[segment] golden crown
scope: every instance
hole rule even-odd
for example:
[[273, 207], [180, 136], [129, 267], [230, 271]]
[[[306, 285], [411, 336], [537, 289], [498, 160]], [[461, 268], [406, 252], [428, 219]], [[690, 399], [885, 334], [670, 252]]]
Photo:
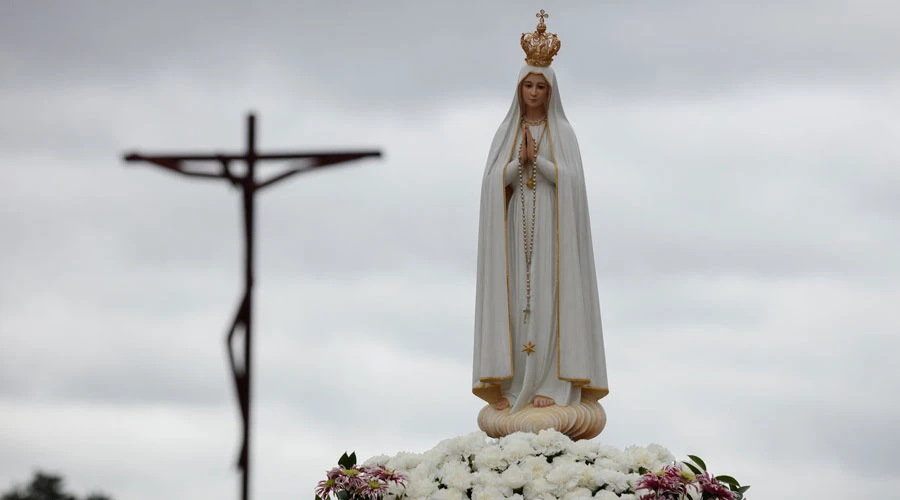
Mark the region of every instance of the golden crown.
[[525, 60], [529, 65], [539, 67], [546, 67], [551, 65], [553, 57], [558, 53], [561, 43], [558, 37], [555, 33], [547, 33], [544, 19], [550, 17], [543, 9], [536, 15], [539, 19], [535, 32], [531, 33], [523, 33], [521, 37], [521, 46], [526, 54]]

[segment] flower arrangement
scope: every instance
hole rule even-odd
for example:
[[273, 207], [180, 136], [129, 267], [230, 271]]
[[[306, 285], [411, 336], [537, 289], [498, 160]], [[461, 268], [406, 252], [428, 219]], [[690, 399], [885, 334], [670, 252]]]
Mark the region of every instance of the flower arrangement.
[[[386, 487], [356, 489], [358, 496], [353, 497], [351, 490], [338, 485], [357, 486], [360, 482], [342, 478], [346, 475], [332, 470], [317, 490], [321, 498], [334, 493], [339, 500], [355, 498], [376, 498], [361, 496], [377, 490], [378, 498], [447, 500], [554, 499], [651, 500], [709, 500], [730, 498], [726, 496], [710, 496], [734, 480], [727, 476], [712, 477], [705, 473], [705, 464], [693, 457], [694, 463], [679, 464], [665, 448], [658, 445], [630, 446], [622, 450], [590, 440], [573, 441], [563, 434], [551, 429], [536, 433], [515, 433], [499, 439], [488, 438], [484, 432], [478, 432], [442, 441], [435, 448], [420, 454], [402, 452], [393, 457], [379, 456], [367, 460], [358, 470], [374, 467], [395, 474], [399, 481], [384, 480]], [[675, 473], [669, 470], [683, 471], [682, 465], [689, 469], [682, 489], [676, 489], [682, 496], [672, 496], [660, 486], [675, 486], [668, 482]], [[731, 500], [742, 500], [733, 489]], [[345, 496], [337, 495], [338, 491], [348, 491]], [[686, 496], [692, 492], [698, 493], [697, 497]]]
[[751, 486], [743, 486], [733, 477], [724, 475], [712, 476], [706, 471], [706, 466], [703, 460], [693, 455], [688, 455], [690, 460], [682, 464], [690, 470], [674, 465], [669, 465], [655, 472], [645, 472], [636, 485], [638, 489], [646, 491], [639, 500], [694, 500], [698, 498], [693, 495], [699, 493], [699, 500], [743, 500], [743, 495]]
[[338, 500], [382, 500], [390, 485], [392, 484], [401, 488], [405, 486], [405, 476], [381, 465], [369, 465], [357, 466], [355, 452], [349, 455], [345, 452], [338, 461], [338, 466], [328, 472], [325, 480], [320, 481], [317, 486], [315, 500], [324, 500], [330, 498]]

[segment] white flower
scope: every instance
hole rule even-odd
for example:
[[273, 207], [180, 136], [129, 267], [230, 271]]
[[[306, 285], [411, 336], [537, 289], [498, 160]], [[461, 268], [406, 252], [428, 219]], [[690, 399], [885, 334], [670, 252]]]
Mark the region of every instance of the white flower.
[[552, 468], [546, 478], [549, 482], [555, 484], [561, 492], [572, 490], [579, 483], [582, 478], [582, 467], [588, 467], [582, 463], [577, 463], [573, 457], [562, 456], [555, 459], [552, 464]]
[[411, 499], [428, 498], [439, 489], [431, 474], [428, 475], [418, 474], [414, 471], [408, 477], [406, 492], [407, 496]]
[[[500, 439], [489, 439], [482, 431], [442, 441], [432, 449], [421, 454], [402, 452], [393, 457], [380, 456], [371, 458], [364, 463], [371, 465], [379, 462], [408, 476], [405, 496], [410, 500], [426, 499], [453, 500], [465, 498], [467, 490], [471, 490], [473, 498], [484, 500], [512, 499], [516, 500], [571, 499], [589, 498], [592, 491], [603, 486], [594, 497], [603, 500], [638, 500], [638, 495], [620, 493], [631, 490], [639, 478], [638, 467], [656, 470], [675, 461], [670, 452], [662, 446], [652, 444], [646, 447], [632, 446], [622, 450], [612, 446], [586, 441], [573, 442], [566, 436], [552, 429], [538, 433], [516, 433]], [[400, 493], [402, 488], [391, 486], [390, 493]]]
[[590, 489], [585, 488], [579, 488], [568, 492], [561, 497], [564, 500], [572, 500], [587, 499], [592, 498], [592, 494]]
[[477, 454], [488, 445], [488, 441], [492, 441], [484, 432], [478, 431], [470, 434], [461, 438], [458, 444], [461, 454]]
[[391, 458], [386, 455], [378, 455], [370, 458], [363, 462], [363, 465], [372, 465], [383, 464], [387, 462]]
[[443, 441], [439, 444], [446, 455], [451, 456], [458, 455], [465, 456], [479, 453], [481, 449], [485, 447], [488, 439], [485, 433], [480, 431], [471, 433], [467, 435]]
[[415, 467], [409, 471], [409, 477], [411, 478], [415, 476], [425, 479], [432, 480], [436, 477], [437, 473], [437, 469], [434, 463], [428, 462], [422, 462]]
[[636, 469], [639, 467], [643, 467], [649, 470], [656, 469], [659, 464], [656, 453], [650, 451], [646, 448], [638, 446], [630, 446], [625, 449], [625, 452], [627, 463], [631, 468]]
[[534, 434], [519, 432], [501, 438], [500, 442], [500, 446], [510, 463], [514, 462], [520, 459], [534, 454], [534, 448], [532, 445], [532, 441], [535, 436]]
[[599, 458], [594, 462], [594, 467], [600, 470], [614, 470], [623, 472], [627, 472], [631, 468], [628, 464], [624, 462], [615, 460], [608, 458]]
[[462, 462], [447, 462], [442, 466], [438, 472], [438, 476], [443, 484], [451, 488], [455, 488], [459, 490], [465, 491], [471, 487], [472, 478], [471, 473], [467, 464]]
[[520, 488], [524, 486], [530, 477], [519, 465], [513, 464], [500, 475], [503, 485], [512, 489]]
[[481, 485], [473, 487], [472, 498], [474, 500], [505, 500], [506, 496], [499, 488], [492, 486], [479, 486]]
[[582, 464], [583, 466], [578, 469], [579, 478], [578, 479], [578, 486], [586, 487], [592, 489], [592, 490], [604, 483], [599, 476], [600, 469], [595, 466], [590, 466], [586, 464]]
[[396, 470], [410, 470], [415, 468], [424, 461], [424, 455], [405, 452], [400, 452], [395, 457], [391, 458], [385, 462], [373, 459], [364, 462], [368, 465], [384, 463], [388, 468]]
[[508, 464], [504, 452], [497, 446], [490, 446], [482, 449], [474, 458], [474, 464], [478, 470], [505, 469]]
[[530, 499], [543, 497], [554, 498], [553, 493], [555, 489], [555, 486], [542, 477], [535, 477], [525, 485], [523, 493], [526, 498]]
[[621, 461], [623, 458], [623, 454], [621, 450], [611, 445], [607, 445], [599, 445], [597, 449], [597, 456], [600, 457], [610, 459], [616, 461]]
[[548, 464], [545, 457], [541, 456], [530, 456], [521, 460], [520, 463], [521, 468], [532, 478], [544, 478], [551, 470], [550, 464]]
[[387, 496], [388, 495], [393, 495], [393, 498], [399, 497], [402, 494], [406, 492], [405, 488], [398, 484], [392, 483], [389, 484], [386, 497], [391, 498]]
[[454, 488], [449, 488], [447, 489], [441, 489], [436, 492], [429, 497], [432, 500], [463, 500], [467, 498], [464, 492]]
[[657, 462], [661, 465], [660, 466], [671, 464], [676, 458], [665, 448], [660, 445], [656, 444], [650, 444], [647, 448], [648, 452], [656, 455]]
[[570, 438], [554, 429], [546, 429], [540, 431], [533, 443], [534, 448], [538, 453], [546, 455], [552, 455], [557, 454], [567, 449], [572, 442]]
[[569, 453], [574, 456], [579, 458], [592, 460], [598, 456], [598, 448], [596, 443], [590, 440], [583, 440], [585, 439], [573, 442], [569, 448]]
[[607, 490], [600, 490], [595, 494], [593, 498], [601, 500], [620, 500], [621, 497], [615, 493]]
[[619, 471], [611, 470], [599, 470], [597, 475], [599, 479], [598, 485], [606, 484], [614, 490], [619, 493], [623, 492], [629, 488], [628, 475], [625, 474]]

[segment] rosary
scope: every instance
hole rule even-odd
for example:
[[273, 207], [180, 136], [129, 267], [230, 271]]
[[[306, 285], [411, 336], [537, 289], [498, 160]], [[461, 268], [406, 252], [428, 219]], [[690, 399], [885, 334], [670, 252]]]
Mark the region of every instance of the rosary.
[[[523, 121], [531, 125], [545, 124], [538, 141], [532, 141], [534, 145], [533, 151], [535, 159], [532, 163], [532, 167], [526, 183], [525, 178], [525, 173], [527, 160], [522, 160], [522, 149], [524, 141], [519, 146], [519, 161], [518, 165], [519, 187], [521, 198], [522, 224], [523, 230], [523, 242], [526, 264], [526, 305], [523, 311], [523, 322], [527, 323], [531, 311], [530, 307], [531, 297], [531, 265], [533, 253], [536, 215], [536, 208], [537, 154], [542, 140], [547, 130], [546, 118], [536, 122], [528, 122], [523, 116]], [[525, 201], [525, 187], [532, 191], [532, 203], [530, 231], [527, 225], [527, 221]], [[530, 133], [523, 130], [523, 134]]]

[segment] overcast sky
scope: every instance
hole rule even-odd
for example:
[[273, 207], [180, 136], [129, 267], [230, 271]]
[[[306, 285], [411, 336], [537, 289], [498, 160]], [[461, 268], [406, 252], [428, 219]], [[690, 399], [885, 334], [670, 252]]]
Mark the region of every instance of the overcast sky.
[[900, 54], [900, 5], [892, 0], [504, 2], [180, 2], [8, 0], [0, 9], [0, 492], [42, 468], [63, 473], [79, 495], [97, 487], [122, 500], [237, 498], [239, 420], [222, 340], [241, 293], [240, 199], [225, 183], [191, 180], [121, 161], [125, 151], [237, 151], [243, 147], [245, 116], [257, 111], [261, 147], [274, 150], [381, 148], [384, 158], [300, 176], [260, 194], [258, 216], [253, 490], [257, 499], [310, 498], [314, 484], [345, 449], [363, 456], [428, 450], [441, 440], [475, 431], [481, 401], [470, 393], [478, 201], [488, 144], [509, 105], [523, 57], [517, 37], [534, 28], [536, 10], [546, 9], [563, 46], [555, 61], [563, 103], [581, 145], [591, 211], [609, 375], [608, 427], [597, 440], [616, 445], [660, 443], [678, 456], [700, 454], [714, 472], [735, 475], [757, 499], [865, 498], [900, 490], [894, 458], [900, 446], [900, 372], [897, 367], [900, 284]]

